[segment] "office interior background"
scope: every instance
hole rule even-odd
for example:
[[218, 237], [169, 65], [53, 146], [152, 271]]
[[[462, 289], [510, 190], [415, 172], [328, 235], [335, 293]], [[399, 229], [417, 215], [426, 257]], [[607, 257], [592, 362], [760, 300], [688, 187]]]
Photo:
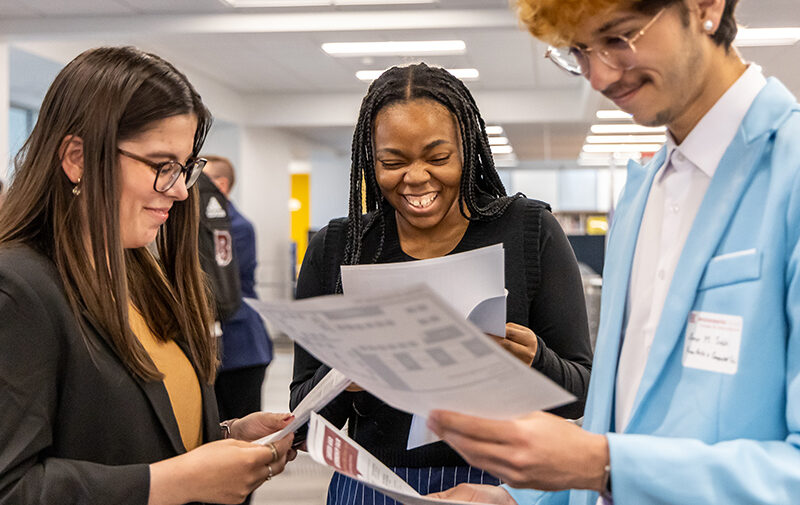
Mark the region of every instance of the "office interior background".
[[[351, 137], [361, 100], [372, 78], [387, 67], [420, 61], [448, 68], [466, 81], [491, 129], [495, 160], [507, 190], [550, 203], [570, 237], [588, 280], [587, 291], [600, 286], [604, 233], [625, 179], [627, 159], [646, 160], [665, 140], [664, 130], [640, 130], [580, 78], [568, 75], [544, 58], [546, 47], [520, 28], [506, 0], [0, 0], [0, 181], [9, 182], [13, 177], [12, 159], [32, 128], [44, 93], [61, 67], [85, 49], [102, 45], [133, 45], [163, 56], [187, 74], [216, 118], [204, 152], [229, 157], [238, 171], [232, 199], [255, 224], [258, 241], [258, 291], [263, 299], [291, 298], [296, 271], [311, 233], [347, 211]], [[743, 28], [736, 44], [745, 59], [761, 64], [766, 75], [779, 77], [795, 95], [800, 95], [800, 16], [796, 0], [740, 0], [738, 19]], [[321, 503], [328, 475], [303, 458], [257, 492], [255, 503]], [[264, 390], [266, 410], [286, 411], [292, 355], [279, 352]], [[336, 45], [343, 43], [374, 43], [404, 42], [400, 44]]]

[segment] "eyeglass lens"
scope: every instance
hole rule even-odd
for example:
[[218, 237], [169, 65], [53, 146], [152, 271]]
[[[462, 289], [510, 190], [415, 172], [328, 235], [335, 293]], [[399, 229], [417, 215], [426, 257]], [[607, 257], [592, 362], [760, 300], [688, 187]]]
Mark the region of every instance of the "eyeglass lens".
[[156, 184], [156, 190], [160, 192], [167, 192], [177, 181], [185, 169], [186, 173], [186, 189], [190, 188], [197, 180], [205, 164], [205, 160], [193, 160], [188, 162], [185, 168], [178, 162], [170, 162], [162, 165], [157, 177]]
[[[590, 62], [589, 53], [573, 48], [556, 48], [550, 52], [550, 57], [557, 65], [574, 74], [579, 75], [587, 75], [590, 68]], [[635, 63], [635, 53], [629, 45], [623, 46], [616, 46], [596, 51], [597, 56], [604, 64], [613, 69], [620, 70], [626, 70], [632, 68]]]

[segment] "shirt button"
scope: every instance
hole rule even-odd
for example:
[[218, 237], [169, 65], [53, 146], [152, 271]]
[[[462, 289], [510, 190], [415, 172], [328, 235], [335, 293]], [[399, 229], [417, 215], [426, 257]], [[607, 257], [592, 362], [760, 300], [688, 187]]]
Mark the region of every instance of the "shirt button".
[[657, 274], [657, 275], [660, 280], [664, 280], [665, 278], [665, 271], [662, 269], [660, 269]]
[[678, 213], [680, 209], [678, 205], [676, 204], [674, 204], [670, 206], [670, 210], [674, 213]]
[[678, 161], [681, 162], [685, 162], [686, 160], [685, 156], [681, 153], [678, 153], [677, 156]]

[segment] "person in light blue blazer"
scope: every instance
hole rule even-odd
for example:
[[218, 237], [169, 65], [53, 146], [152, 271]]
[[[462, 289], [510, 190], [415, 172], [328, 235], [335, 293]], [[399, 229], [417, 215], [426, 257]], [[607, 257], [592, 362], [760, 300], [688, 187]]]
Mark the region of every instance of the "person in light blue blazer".
[[443, 498], [492, 503], [595, 505], [601, 501], [618, 505], [800, 504], [800, 109], [794, 96], [776, 79], [765, 79], [757, 65], [744, 63], [731, 44], [736, 33], [735, 0], [591, 0], [565, 3], [561, 0], [518, 0], [519, 14], [534, 34], [568, 50], [551, 49], [548, 56], [562, 67], [584, 78], [641, 124], [668, 126], [667, 144], [644, 166], [631, 162], [609, 235], [599, 332], [583, 428], [540, 412], [515, 421], [495, 421], [435, 411], [428, 424], [471, 463], [502, 478], [509, 484], [496, 489], [465, 484], [437, 495]]

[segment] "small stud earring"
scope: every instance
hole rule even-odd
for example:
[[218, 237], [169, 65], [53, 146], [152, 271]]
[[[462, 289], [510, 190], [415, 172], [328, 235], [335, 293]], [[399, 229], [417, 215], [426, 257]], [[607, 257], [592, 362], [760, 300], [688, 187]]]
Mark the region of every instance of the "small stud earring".
[[709, 20], [706, 20], [703, 25], [705, 31], [710, 32], [713, 30], [714, 26], [713, 21]]
[[81, 191], [80, 182], [81, 182], [81, 178], [78, 178], [78, 179], [75, 185], [72, 190], [73, 195], [76, 196], [80, 195]]

